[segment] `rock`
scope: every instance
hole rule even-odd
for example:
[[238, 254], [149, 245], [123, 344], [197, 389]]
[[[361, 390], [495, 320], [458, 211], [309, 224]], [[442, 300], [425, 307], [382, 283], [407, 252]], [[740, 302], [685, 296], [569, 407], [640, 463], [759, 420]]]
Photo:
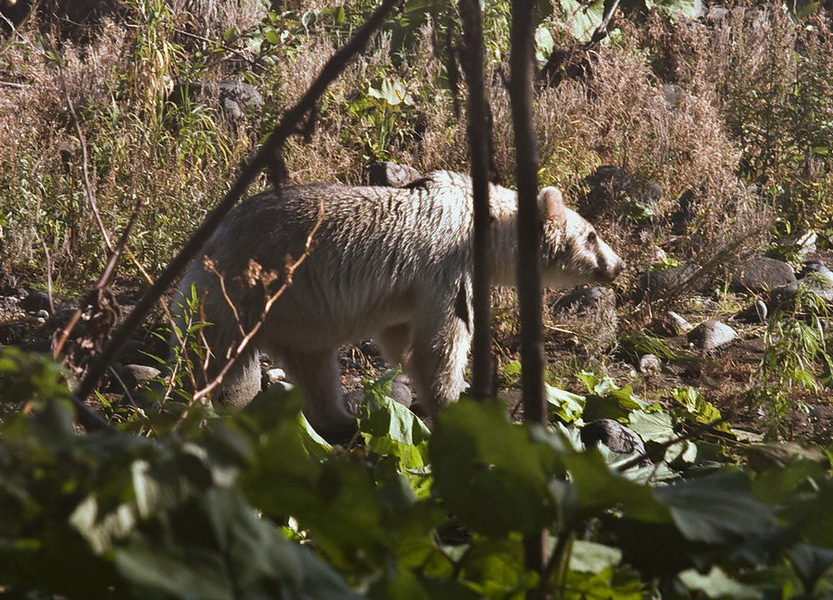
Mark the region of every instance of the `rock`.
[[822, 274], [815, 276], [811, 274], [795, 283], [776, 287], [767, 294], [765, 301], [769, 315], [780, 309], [788, 308], [798, 292], [800, 286], [806, 290], [811, 291], [824, 301], [833, 304], [833, 282], [831, 282]]
[[795, 283], [796, 279], [793, 269], [790, 265], [782, 261], [767, 257], [757, 257], [744, 262], [735, 269], [731, 279], [730, 288], [735, 292], [761, 293], [779, 286]]
[[670, 297], [685, 291], [701, 291], [705, 289], [706, 279], [703, 275], [702, 268], [692, 262], [680, 266], [647, 272], [640, 275], [637, 285], [636, 294], [637, 301], [646, 298], [652, 300]]
[[604, 214], [612, 214], [617, 216], [628, 213], [628, 208], [638, 205], [655, 214], [659, 214], [659, 202], [664, 192], [658, 184], [640, 175], [629, 173], [615, 166], [607, 165], [600, 167], [593, 173], [586, 177], [583, 181], [589, 188], [588, 192], [578, 200], [578, 207], [583, 216], [592, 219]]
[[126, 365], [117, 365], [115, 369], [118, 377], [128, 390], [133, 390], [141, 384], [147, 382], [161, 374], [160, 369], [150, 366], [135, 364], [130, 364]]
[[31, 313], [35, 313], [40, 310], [50, 311], [49, 295], [45, 292], [37, 290], [32, 290], [24, 297], [20, 301], [18, 305], [20, 309]]
[[811, 260], [803, 263], [802, 268], [799, 274], [799, 278], [803, 280], [815, 278], [825, 280], [831, 284], [833, 284], [833, 272], [823, 263], [817, 260]]
[[767, 319], [769, 312], [767, 305], [764, 301], [758, 299], [748, 307], [739, 313], [734, 318], [739, 321], [746, 323], [765, 323]]
[[264, 385], [267, 387], [286, 379], [286, 374], [284, 370], [280, 368], [275, 367], [264, 371]]
[[579, 314], [585, 315], [590, 314], [599, 314], [600, 311], [614, 311], [616, 300], [613, 290], [609, 288], [601, 286], [594, 286], [587, 288], [577, 288], [566, 293], [557, 300], [553, 306], [552, 313], [558, 313], [573, 309]]
[[255, 109], [263, 106], [263, 98], [254, 86], [244, 82], [232, 80], [219, 80], [215, 81], [201, 81], [185, 82], [177, 84], [169, 96], [168, 101], [179, 106], [184, 105], [186, 98], [192, 102], [199, 99], [205, 100], [219, 108], [230, 123], [235, 126], [240, 125], [245, 118], [247, 110]]
[[728, 15], [730, 11], [726, 8], [715, 6], [710, 6], [705, 16], [707, 21], [713, 23], [717, 23], [723, 20]]
[[680, 236], [686, 235], [689, 226], [696, 215], [694, 206], [695, 194], [694, 190], [689, 189], [681, 194], [677, 201], [677, 206], [670, 218], [671, 224], [671, 234]]
[[371, 186], [403, 187], [424, 176], [421, 173], [412, 167], [389, 162], [374, 162], [369, 167], [369, 181]]
[[589, 423], [580, 429], [580, 437], [585, 446], [589, 447], [601, 443], [614, 452], [628, 454], [636, 452], [645, 455], [645, 447], [639, 436], [632, 430], [612, 419], [600, 419]]
[[14, 321], [0, 324], [0, 345], [19, 345], [24, 341], [30, 332], [31, 326], [24, 321]]
[[662, 91], [663, 97], [669, 109], [673, 110], [677, 105], [683, 93], [683, 89], [679, 85], [666, 83], [662, 85]]
[[677, 313], [673, 311], [667, 311], [666, 315], [673, 326], [675, 331], [677, 335], [683, 334], [691, 330], [692, 326], [686, 319]]
[[721, 322], [712, 320], [704, 322], [690, 331], [687, 336], [688, 341], [697, 347], [704, 350], [713, 350], [730, 342], [737, 337], [736, 331], [727, 325]]
[[639, 371], [644, 375], [651, 375], [658, 374], [661, 370], [662, 365], [660, 358], [653, 354], [644, 354], [639, 361]]
[[391, 384], [391, 388], [389, 396], [391, 399], [408, 408], [413, 404], [413, 395], [408, 378], [404, 375], [398, 375]]

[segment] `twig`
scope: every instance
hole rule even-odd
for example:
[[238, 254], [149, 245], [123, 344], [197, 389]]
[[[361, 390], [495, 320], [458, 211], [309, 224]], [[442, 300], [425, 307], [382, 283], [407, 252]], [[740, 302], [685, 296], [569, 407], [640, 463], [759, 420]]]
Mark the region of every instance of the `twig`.
[[94, 303], [98, 292], [109, 284], [114, 274], [117, 265], [128, 238], [141, 212], [144, 202], [144, 197], [141, 197], [135, 205], [129, 221], [118, 241], [115, 249], [111, 251], [107, 264], [95, 287], [87, 296], [58, 335], [53, 348], [53, 357], [59, 356], [69, 336], [79, 320], [86, 307]]
[[[215, 378], [201, 390], [195, 393], [193, 399], [196, 402], [201, 400], [221, 384], [225, 376], [264, 324], [271, 309], [274, 304], [292, 284], [295, 271], [310, 256], [315, 235], [324, 221], [323, 205], [317, 220], [307, 237], [303, 253], [299, 258], [287, 264], [284, 271], [284, 281], [277, 291], [269, 296], [257, 321], [249, 332], [245, 334], [238, 346], [234, 348], [228, 360]], [[242, 323], [238, 322], [242, 331]]]
[[639, 465], [646, 459], [653, 461], [653, 458], [662, 454], [670, 447], [679, 443], [687, 441], [692, 438], [716, 427], [726, 422], [725, 418], [722, 417], [705, 424], [698, 425], [688, 432], [675, 438], [659, 444], [646, 452], [618, 466], [617, 471], [622, 472]]
[[82, 154], [82, 171], [84, 184], [85, 196], [96, 223], [101, 233], [108, 251], [112, 254], [113, 250], [111, 240], [98, 211], [95, 196], [89, 175], [87, 145], [73, 104], [69, 96], [63, 74], [63, 70], [59, 68], [59, 76], [66, 100], [67, 105], [72, 117], [74, 127], [78, 136]]
[[221, 293], [229, 308], [242, 336], [245, 337], [246, 333], [243, 326], [237, 307], [228, 294], [224, 276], [217, 270], [213, 261], [208, 260], [204, 260], [204, 268], [214, 274], [218, 279], [221, 289]]
[[174, 281], [189, 262], [194, 258], [225, 216], [262, 170], [273, 163], [285, 140], [296, 131], [297, 126], [314, 107], [329, 85], [344, 69], [354, 56], [361, 51], [384, 21], [387, 13], [402, 0], [384, 0], [379, 7], [356, 33], [351, 40], [331, 57], [303, 97], [285, 113], [269, 138], [243, 169], [229, 191], [168, 265], [153, 285], [141, 298], [134, 309], [115, 333], [96, 361], [91, 365], [85, 377], [73, 393], [77, 401], [81, 403], [93, 390], [109, 365], [132, 333], [142, 322], [150, 309]]
[[556, 599], [564, 597], [563, 591], [563, 587], [566, 583], [563, 571], [569, 564], [569, 555], [572, 549], [575, 536], [575, 530], [571, 527], [567, 525], [560, 533], [557, 540], [556, 545], [545, 566], [538, 585], [531, 596], [537, 600], [542, 600], [546, 598], [547, 586], [548, 582], [556, 568], [558, 568], [561, 576], [559, 581], [561, 588], [555, 595]]
[[32, 87], [32, 84], [24, 84], [12, 82], [0, 81], [0, 86], [24, 89]]
[[44, 252], [47, 265], [47, 298], [50, 310], [50, 314], [54, 314], [55, 310], [53, 294], [52, 269], [52, 262], [50, 253], [45, 240], [40, 236], [40, 237]]

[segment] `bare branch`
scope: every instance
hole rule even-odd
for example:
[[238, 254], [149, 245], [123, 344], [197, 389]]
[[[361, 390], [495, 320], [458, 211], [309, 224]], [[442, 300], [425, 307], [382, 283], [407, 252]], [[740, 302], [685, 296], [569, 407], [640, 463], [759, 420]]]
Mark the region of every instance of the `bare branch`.
[[87, 296], [64, 327], [57, 332], [53, 349], [53, 357], [59, 356], [68, 338], [87, 306], [93, 304], [98, 292], [110, 284], [120, 258], [130, 234], [138, 219], [144, 204], [144, 197], [137, 201], [130, 218], [115, 247], [111, 252], [104, 270], [94, 288]]
[[95, 195], [89, 174], [87, 145], [73, 104], [67, 91], [62, 69], [59, 69], [59, 75], [62, 86], [64, 90], [65, 99], [73, 120], [73, 124], [77, 134], [82, 154], [82, 171], [84, 184], [85, 198], [103, 238], [108, 251], [112, 254], [113, 248], [109, 235], [104, 225], [97, 207]]
[[[292, 284], [295, 271], [309, 256], [311, 252], [315, 236], [324, 220], [323, 201], [318, 218], [307, 237], [303, 253], [297, 259], [289, 261], [285, 267], [284, 274], [284, 281], [277, 291], [270, 295], [267, 299], [257, 321], [249, 332], [244, 334], [240, 343], [233, 349], [229, 358], [226, 363], [215, 378], [201, 390], [194, 394], [193, 401], [200, 401], [221, 384], [225, 376], [265, 323], [271, 309], [274, 304]], [[230, 297], [226, 296], [226, 300], [231, 303]], [[238, 323], [242, 329], [242, 324], [238, 319]]]

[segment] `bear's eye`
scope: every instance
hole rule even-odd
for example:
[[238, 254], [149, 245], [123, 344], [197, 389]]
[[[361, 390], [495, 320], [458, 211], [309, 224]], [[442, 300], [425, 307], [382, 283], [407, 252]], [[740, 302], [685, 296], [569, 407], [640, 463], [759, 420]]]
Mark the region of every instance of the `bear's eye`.
[[593, 244], [597, 243], [597, 235], [595, 231], [592, 231], [588, 234], [587, 239], [588, 243]]

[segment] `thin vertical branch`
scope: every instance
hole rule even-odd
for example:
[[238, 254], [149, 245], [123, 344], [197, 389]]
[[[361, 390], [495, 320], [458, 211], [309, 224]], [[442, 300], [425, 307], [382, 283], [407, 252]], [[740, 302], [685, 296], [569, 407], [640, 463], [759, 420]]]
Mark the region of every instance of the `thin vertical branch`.
[[[519, 299], [523, 397], [525, 421], [536, 423], [546, 423], [546, 416], [543, 380], [544, 364], [542, 325], [542, 304], [539, 249], [542, 229], [542, 223], [537, 204], [537, 148], [532, 113], [532, 90], [534, 58], [532, 16], [536, 2], [532, 0], [512, 0], [510, 74], [509, 90], [516, 151], [516, 176], [518, 192], [518, 262], [517, 287]], [[542, 573], [544, 568], [544, 532], [527, 536], [525, 540], [525, 560], [528, 568]]]
[[472, 299], [474, 330], [473, 335], [472, 378], [471, 394], [474, 398], [481, 399], [494, 395], [493, 384], [493, 361], [491, 349], [491, 299], [490, 288], [492, 265], [492, 238], [489, 199], [489, 174], [491, 139], [489, 113], [484, 84], [484, 49], [481, 10], [479, 0], [461, 0], [459, 4], [463, 24], [464, 48], [462, 64], [468, 86], [468, 130], [471, 164], [473, 207], [473, 286]]

